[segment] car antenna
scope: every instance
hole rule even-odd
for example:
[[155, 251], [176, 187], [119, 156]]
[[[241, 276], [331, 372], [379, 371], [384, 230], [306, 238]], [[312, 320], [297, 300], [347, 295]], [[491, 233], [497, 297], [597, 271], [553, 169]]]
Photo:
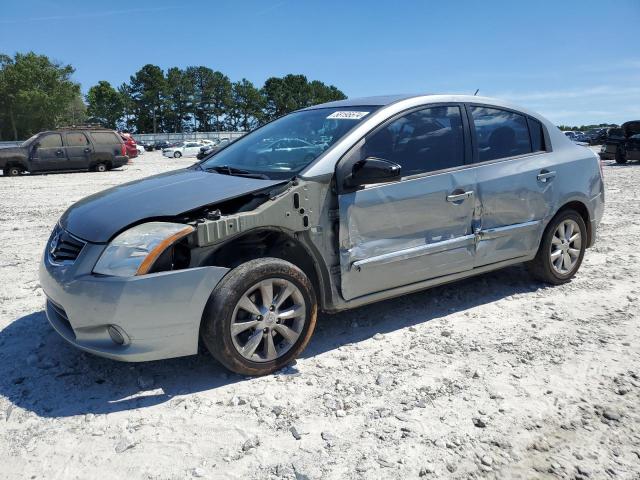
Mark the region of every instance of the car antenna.
[[477, 95], [479, 91], [479, 89], [476, 89], [476, 90], [473, 96], [477, 96]]

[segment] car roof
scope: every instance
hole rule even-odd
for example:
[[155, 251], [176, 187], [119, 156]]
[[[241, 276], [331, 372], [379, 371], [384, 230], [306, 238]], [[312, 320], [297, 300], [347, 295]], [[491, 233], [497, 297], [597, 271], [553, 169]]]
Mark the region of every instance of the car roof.
[[362, 97], [352, 98], [330, 102], [324, 103], [306, 108], [303, 110], [309, 110], [323, 108], [358, 106], [384, 106], [401, 100], [426, 95], [424, 94], [396, 94], [394, 95], [386, 95]]
[[465, 103], [489, 107], [502, 108], [526, 115], [541, 122], [547, 129], [553, 149], [560, 148], [574, 148], [575, 144], [552, 123], [541, 115], [530, 110], [500, 99], [470, 95], [446, 94], [428, 94], [408, 95], [390, 95], [349, 99], [326, 103], [307, 108], [302, 110], [309, 110], [334, 107], [343, 108], [362, 106], [380, 106], [368, 115], [342, 138], [318, 157], [299, 174], [303, 178], [330, 175], [335, 169], [336, 161], [357, 141], [378, 125], [392, 117], [414, 108], [425, 108], [429, 105]]
[[309, 110], [325, 108], [365, 106], [377, 106], [383, 109], [394, 104], [407, 104], [452, 103], [473, 103], [510, 109], [529, 115], [540, 120], [542, 118], [538, 114], [527, 109], [503, 100], [495, 98], [471, 95], [453, 94], [445, 94], [426, 93], [422, 94], [397, 94], [354, 98], [325, 103], [309, 107], [301, 110]]

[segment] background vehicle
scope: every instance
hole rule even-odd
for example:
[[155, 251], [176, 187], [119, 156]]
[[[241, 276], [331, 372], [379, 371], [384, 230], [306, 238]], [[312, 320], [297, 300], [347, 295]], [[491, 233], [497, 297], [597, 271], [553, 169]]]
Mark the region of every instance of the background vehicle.
[[212, 144], [201, 147], [199, 152], [197, 155], [197, 159], [201, 160], [207, 156], [223, 148], [230, 143], [230, 140], [227, 138], [220, 139], [214, 140]]
[[[258, 128], [197, 165], [113, 188], [83, 200], [66, 210], [52, 234], [40, 268], [40, 283], [47, 297], [47, 316], [56, 330], [79, 348], [115, 359], [142, 361], [197, 353], [200, 335], [211, 354], [232, 371], [252, 375], [266, 374], [284, 367], [304, 349], [314, 330], [318, 310], [336, 312], [524, 262], [536, 278], [553, 285], [569, 282], [579, 269], [586, 249], [592, 245], [604, 208], [604, 187], [599, 161], [592, 151], [575, 145], [544, 117], [494, 99], [459, 95], [385, 96], [345, 100], [299, 110]], [[59, 255], [58, 246], [68, 237], [83, 239], [82, 256]], [[58, 268], [59, 261], [78, 261], [74, 268]]]
[[196, 157], [199, 152], [202, 145], [196, 142], [181, 142], [174, 146], [165, 149], [164, 148], [162, 152], [164, 157], [172, 157], [176, 158], [185, 157]]
[[589, 145], [600, 145], [605, 141], [607, 137], [607, 133], [608, 129], [606, 128], [597, 128], [595, 129], [588, 130], [585, 134], [588, 139]]
[[636, 160], [640, 161], [640, 134], [636, 134], [629, 137], [625, 143], [625, 151], [624, 156], [627, 161], [632, 160]]
[[129, 133], [119, 133], [124, 142], [126, 148], [127, 156], [130, 158], [134, 158], [138, 156], [138, 150], [136, 142], [133, 138]]
[[18, 147], [0, 149], [0, 166], [5, 176], [15, 176], [27, 171], [32, 173], [73, 170], [96, 170], [101, 172], [125, 165], [128, 161], [125, 145], [120, 135], [112, 130], [89, 127], [72, 127], [38, 133], [24, 142]]
[[138, 143], [136, 144], [137, 154], [139, 155], [144, 154], [146, 150], [143, 145], [142, 145]]
[[[600, 159], [614, 159], [617, 163], [622, 164], [626, 163], [628, 159], [635, 159], [636, 139], [630, 140], [635, 136], [640, 134], [640, 120], [626, 122], [619, 128], [615, 128], [609, 129], [608, 136], [599, 153]], [[631, 157], [626, 156], [628, 148], [632, 152]]]

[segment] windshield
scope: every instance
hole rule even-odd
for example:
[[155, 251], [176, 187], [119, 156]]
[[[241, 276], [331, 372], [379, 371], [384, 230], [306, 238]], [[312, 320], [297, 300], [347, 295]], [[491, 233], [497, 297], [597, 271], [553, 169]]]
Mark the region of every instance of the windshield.
[[26, 147], [37, 138], [38, 134], [35, 134], [28, 139], [24, 141], [21, 145], [21, 147]]
[[219, 170], [231, 174], [233, 170], [240, 174], [251, 174], [273, 179], [285, 179], [293, 177], [342, 137], [369, 114], [380, 107], [368, 106], [362, 107], [325, 108], [294, 112], [270, 123], [246, 135], [202, 162], [199, 166], [206, 170]]

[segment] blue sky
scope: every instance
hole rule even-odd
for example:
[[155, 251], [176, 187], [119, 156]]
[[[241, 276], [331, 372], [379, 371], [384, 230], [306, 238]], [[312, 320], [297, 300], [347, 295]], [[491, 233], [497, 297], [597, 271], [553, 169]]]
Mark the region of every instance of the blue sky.
[[442, 93], [473, 93], [478, 87], [483, 95], [501, 97], [533, 109], [557, 123], [576, 124], [616, 122], [640, 118], [640, 50], [637, 35], [640, 30], [640, 0], [520, 1], [332, 1], [275, 0], [271, 1], [187, 1], [153, 0], [145, 1], [3, 0], [0, 19], [0, 51], [10, 54], [32, 50], [76, 67], [75, 80], [82, 84], [83, 92], [102, 79], [118, 86], [146, 62], [166, 68], [173, 66], [204, 65], [220, 70], [236, 81], [244, 77], [259, 85], [269, 76], [298, 73], [336, 85], [351, 97], [391, 93], [435, 92]]

